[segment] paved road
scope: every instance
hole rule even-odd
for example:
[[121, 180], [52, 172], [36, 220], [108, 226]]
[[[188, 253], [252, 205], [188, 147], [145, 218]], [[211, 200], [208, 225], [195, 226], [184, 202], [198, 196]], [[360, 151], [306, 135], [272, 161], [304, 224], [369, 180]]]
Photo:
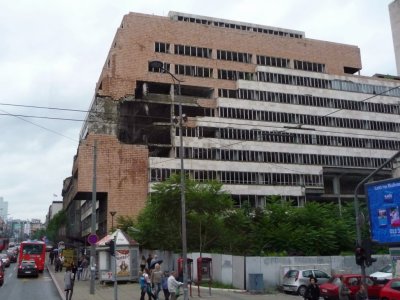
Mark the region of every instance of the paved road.
[[32, 300], [42, 300], [47, 299], [56, 300], [61, 299], [52, 279], [49, 274], [46, 270], [36, 278], [17, 278], [17, 264], [13, 263], [9, 268], [6, 268], [5, 275], [5, 280], [4, 284], [0, 289], [0, 300], [9, 300], [23, 300], [27, 299]]

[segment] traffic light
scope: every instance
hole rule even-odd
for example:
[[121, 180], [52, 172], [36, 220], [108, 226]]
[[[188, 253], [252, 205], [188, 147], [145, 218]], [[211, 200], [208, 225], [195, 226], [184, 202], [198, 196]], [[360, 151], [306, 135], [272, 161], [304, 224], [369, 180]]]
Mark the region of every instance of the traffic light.
[[364, 249], [365, 259], [365, 263], [367, 267], [371, 266], [372, 264], [373, 263], [377, 261], [377, 259], [371, 257], [372, 253], [372, 242], [370, 239], [366, 239], [362, 241], [362, 248]]
[[361, 247], [357, 247], [355, 250], [355, 254], [356, 264], [362, 266], [363, 266], [366, 258], [365, 256], [365, 252], [363, 248]]
[[109, 250], [108, 250], [111, 256], [114, 256], [115, 254], [115, 241], [113, 240], [111, 240], [105, 244], [108, 246], [109, 246]]

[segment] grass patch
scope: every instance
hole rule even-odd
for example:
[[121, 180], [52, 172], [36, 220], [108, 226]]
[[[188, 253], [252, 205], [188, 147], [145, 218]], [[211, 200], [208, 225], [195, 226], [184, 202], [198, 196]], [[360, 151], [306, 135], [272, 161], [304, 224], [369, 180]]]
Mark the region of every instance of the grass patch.
[[[237, 289], [239, 288], [235, 288], [232, 284], [226, 284], [216, 281], [212, 281], [211, 284], [211, 288], [229, 289]], [[199, 286], [205, 287], [209, 287], [209, 283], [207, 282], [203, 282], [199, 284], [201, 285]]]

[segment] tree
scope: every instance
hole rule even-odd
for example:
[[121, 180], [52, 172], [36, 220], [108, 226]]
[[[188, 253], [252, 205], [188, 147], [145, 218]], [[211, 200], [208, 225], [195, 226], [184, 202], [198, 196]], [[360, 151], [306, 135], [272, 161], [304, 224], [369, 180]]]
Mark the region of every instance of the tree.
[[[164, 182], [159, 183], [154, 185], [146, 206], [139, 215], [135, 227], [141, 231], [137, 233], [138, 239], [142, 246], [152, 249], [158, 248], [160, 249], [177, 250], [181, 250], [181, 201], [180, 178], [180, 174], [174, 174]], [[192, 250], [203, 251], [207, 249], [211, 249], [213, 245], [216, 245], [223, 225], [223, 213], [232, 209], [233, 203], [230, 196], [226, 193], [222, 191], [222, 184], [215, 181], [210, 181], [202, 183], [186, 178], [185, 179], [185, 189], [188, 250]]]
[[46, 235], [48, 239], [54, 242], [59, 240], [60, 239], [59, 234], [59, 229], [67, 224], [67, 219], [66, 214], [64, 210], [60, 210], [57, 214], [56, 213], [50, 221], [46, 229]]

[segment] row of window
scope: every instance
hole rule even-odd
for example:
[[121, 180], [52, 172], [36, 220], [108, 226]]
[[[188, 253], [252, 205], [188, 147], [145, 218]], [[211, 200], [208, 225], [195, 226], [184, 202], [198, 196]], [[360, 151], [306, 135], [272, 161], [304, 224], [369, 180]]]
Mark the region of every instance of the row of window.
[[220, 21], [216, 21], [208, 19], [190, 17], [182, 16], [177, 16], [177, 20], [180, 21], [195, 23], [219, 27], [234, 29], [246, 31], [256, 32], [265, 34], [281, 36], [295, 38], [303, 38], [302, 34], [292, 32], [288, 32], [274, 29], [269, 29], [261, 27], [256, 27], [252, 26], [233, 23], [229, 23]]
[[176, 64], [175, 67], [175, 74], [178, 75], [192, 76], [197, 77], [212, 78], [213, 76], [213, 69], [211, 68], [195, 66], [187, 65], [182, 65]]
[[[184, 147], [184, 157], [189, 159], [212, 160], [228, 161], [273, 163], [288, 164], [314, 165], [325, 166], [357, 167], [370, 168], [377, 168], [387, 160], [383, 158], [360, 157], [348, 156], [326, 155], [294, 153], [257, 151], [229, 149], [207, 148], [198, 148], [194, 147], [188, 148]], [[176, 157], [179, 157], [178, 149], [176, 149]]]
[[247, 63], [251, 63], [252, 61], [252, 54], [248, 53], [237, 52], [233, 51], [221, 50], [217, 50], [217, 59], [223, 60], [240, 62]]
[[284, 103], [289, 104], [310, 106], [352, 110], [393, 114], [400, 114], [400, 105], [369, 102], [349, 100], [314, 96], [310, 95], [303, 95], [274, 92], [254, 90], [244, 89], [233, 90], [219, 89], [218, 92], [218, 96], [222, 97], [238, 99], [252, 100], [270, 102]]
[[383, 131], [400, 132], [400, 123], [355, 119], [325, 116], [312, 115], [288, 113], [237, 108], [233, 107], [218, 107], [219, 117], [225, 118], [229, 118], [245, 120], [254, 120], [266, 122], [272, 122], [296, 124], [331, 127], [347, 128], [369, 130]]
[[[174, 47], [174, 54], [181, 55], [212, 59], [212, 49], [209, 48], [177, 44]], [[217, 49], [217, 59], [245, 63], [252, 63], [252, 59], [253, 55], [251, 53], [239, 52], [234, 51]], [[290, 59], [269, 56], [257, 55], [256, 60], [258, 65], [273, 66], [273, 67], [290, 68]], [[325, 64], [305, 61], [294, 60], [293, 68], [299, 70], [325, 73]], [[169, 43], [155, 42], [155, 52], [164, 53], [171, 53], [170, 47], [172, 46]]]
[[[187, 45], [175, 45], [174, 48], [174, 53], [180, 55], [192, 56], [206, 58], [212, 58], [212, 49], [208, 48], [191, 46]], [[168, 52], [165, 53], [169, 53], [169, 44], [167, 44], [168, 46]]]
[[[261, 185], [274, 185], [297, 186], [323, 186], [323, 175], [298, 174], [278, 173], [245, 172], [235, 171], [195, 170], [186, 170], [186, 173], [194, 180], [202, 182], [210, 180], [216, 180], [224, 184], [230, 184]], [[179, 172], [179, 170], [175, 169], [151, 168], [151, 182], [159, 182], [164, 181], [173, 174]]]
[[299, 76], [293, 75], [264, 72], [257, 72], [257, 81], [292, 85], [303, 86], [318, 88], [332, 89], [336, 90], [353, 92], [373, 94], [383, 94], [389, 96], [400, 97], [400, 86], [391, 88], [386, 86], [375, 85], [350, 82], [345, 80], [328, 80], [316, 78]]
[[[232, 140], [251, 141], [258, 141], [278, 143], [305, 144], [309, 145], [332, 146], [336, 146], [354, 148], [379, 149], [392, 150], [398, 151], [400, 148], [400, 141], [398, 140], [362, 138], [335, 136], [312, 134], [294, 133], [274, 131], [251, 130], [247, 129], [229, 128], [215, 128], [198, 126], [200, 127], [194, 128], [185, 127], [183, 132], [184, 136], [202, 138], [215, 138]], [[179, 134], [177, 130], [177, 137]]]
[[228, 70], [218, 69], [218, 79], [232, 80], [236, 81], [237, 80], [243, 79], [241, 80], [252, 80], [253, 73], [249, 72], [240, 71]]
[[258, 55], [256, 56], [257, 60], [257, 64], [260, 65], [268, 66], [285, 68], [289, 68], [290, 66], [290, 59], [286, 58], [275, 57]]
[[318, 63], [305, 61], [294, 60], [294, 69], [299, 70], [310, 71], [314, 72], [325, 73], [325, 64]]
[[257, 72], [257, 81], [274, 83], [291, 85], [302, 86], [327, 89], [331, 88], [330, 81], [325, 79], [316, 78], [300, 76], [284, 74], [264, 72]]

